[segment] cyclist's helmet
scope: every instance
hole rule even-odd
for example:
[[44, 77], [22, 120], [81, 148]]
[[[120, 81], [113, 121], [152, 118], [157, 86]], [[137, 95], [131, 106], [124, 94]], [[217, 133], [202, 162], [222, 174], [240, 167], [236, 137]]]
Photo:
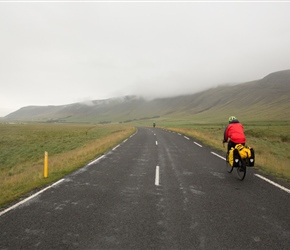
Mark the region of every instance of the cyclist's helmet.
[[234, 122], [232, 121], [236, 120], [238, 119], [234, 116], [230, 116], [229, 119], [229, 123]]

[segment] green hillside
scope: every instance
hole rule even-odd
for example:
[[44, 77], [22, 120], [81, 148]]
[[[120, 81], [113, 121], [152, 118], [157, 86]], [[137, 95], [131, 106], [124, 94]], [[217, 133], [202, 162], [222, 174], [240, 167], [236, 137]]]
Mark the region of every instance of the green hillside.
[[290, 70], [286, 70], [273, 73], [268, 75], [262, 79], [245, 83], [234, 85], [227, 85], [215, 87], [202, 92], [181, 96], [166, 98], [161, 98], [148, 101], [142, 98], [134, 96], [129, 96], [104, 100], [96, 100], [89, 103], [77, 103], [59, 106], [34, 106], [24, 107], [6, 116], [3, 120], [10, 121], [17, 121], [76, 122], [109, 123], [135, 121], [141, 121], [147, 119], [161, 120], [188, 119], [194, 120], [197, 122], [218, 122], [223, 121], [230, 115], [237, 115], [242, 121], [262, 121], [266, 120], [281, 121], [289, 119], [290, 115]]

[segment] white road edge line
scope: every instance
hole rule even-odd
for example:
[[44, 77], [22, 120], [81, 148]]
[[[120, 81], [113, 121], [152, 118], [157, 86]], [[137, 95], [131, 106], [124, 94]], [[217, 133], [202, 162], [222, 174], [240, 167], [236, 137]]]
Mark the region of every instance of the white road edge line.
[[218, 154], [214, 152], [211, 152], [212, 154], [224, 160], [226, 160], [226, 158], [221, 156]]
[[119, 146], [120, 148], [120, 144], [118, 145], [112, 149], [113, 151], [117, 149]]
[[[0, 216], [1, 216], [11, 210], [17, 207], [33, 198], [38, 195], [52, 187], [60, 183], [66, 179], [62, 179], [49, 186], [38, 192], [27, 198], [12, 206], [8, 208], [7, 209], [0, 212]], [[104, 157], [106, 156], [104, 155], [101, 156], [88, 164], [88, 166], [93, 164], [95, 163]], [[114, 150], [120, 146], [120, 144], [114, 148], [111, 150]], [[123, 143], [127, 141], [129, 139], [125, 139], [123, 142]], [[136, 134], [134, 134], [130, 136], [130, 138], [135, 135]]]
[[159, 186], [159, 166], [156, 166], [156, 170], [155, 179], [155, 185], [158, 186]]
[[192, 142], [195, 144], [200, 147], [201, 147], [203, 146], [199, 144], [196, 142]]
[[12, 206], [1, 212], [0, 211], [0, 216], [1, 216], [9, 211], [14, 209], [22, 204], [23, 204], [28, 201], [40, 194], [56, 185], [57, 185], [66, 179], [62, 179], [58, 181], [51, 185], [36, 193], [27, 198]]
[[104, 157], [106, 156], [104, 155], [100, 156], [100, 157], [93, 161], [88, 164], [89, 166], [95, 163]]
[[185, 139], [189, 140], [191, 139], [185, 136], [184, 137]]
[[288, 193], [290, 193], [290, 190], [274, 182], [270, 180], [265, 177], [262, 176], [258, 174], [253, 174], [256, 176], [273, 185]]
[[[262, 176], [258, 174], [254, 174], [254, 176], [255, 176], [275, 186], [288, 193], [290, 193], [290, 190], [281, 185], [274, 182], [270, 180], [265, 177]], [[214, 155], [224, 160], [226, 160], [225, 157], [223, 157], [213, 152], [210, 152]]]

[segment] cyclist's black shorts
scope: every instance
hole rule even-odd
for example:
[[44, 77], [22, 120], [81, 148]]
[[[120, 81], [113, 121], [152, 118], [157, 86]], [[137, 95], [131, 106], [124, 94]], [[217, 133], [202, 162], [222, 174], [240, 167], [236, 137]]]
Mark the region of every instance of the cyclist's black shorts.
[[246, 143], [235, 143], [230, 140], [228, 142], [228, 153], [233, 146], [233, 148], [238, 144], [246, 145], [244, 144]]

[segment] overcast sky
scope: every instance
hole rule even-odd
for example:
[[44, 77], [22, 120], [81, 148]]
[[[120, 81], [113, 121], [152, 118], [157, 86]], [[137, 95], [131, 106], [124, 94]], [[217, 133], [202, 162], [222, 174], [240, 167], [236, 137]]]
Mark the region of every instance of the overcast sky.
[[5, 2], [0, 0], [0, 116], [4, 116], [24, 106], [37, 105], [59, 105], [135, 94], [153, 98], [193, 93], [221, 84], [245, 82], [260, 79], [270, 73], [290, 68], [290, 2], [187, 2], [135, 1], [81, 2], [71, 1]]

